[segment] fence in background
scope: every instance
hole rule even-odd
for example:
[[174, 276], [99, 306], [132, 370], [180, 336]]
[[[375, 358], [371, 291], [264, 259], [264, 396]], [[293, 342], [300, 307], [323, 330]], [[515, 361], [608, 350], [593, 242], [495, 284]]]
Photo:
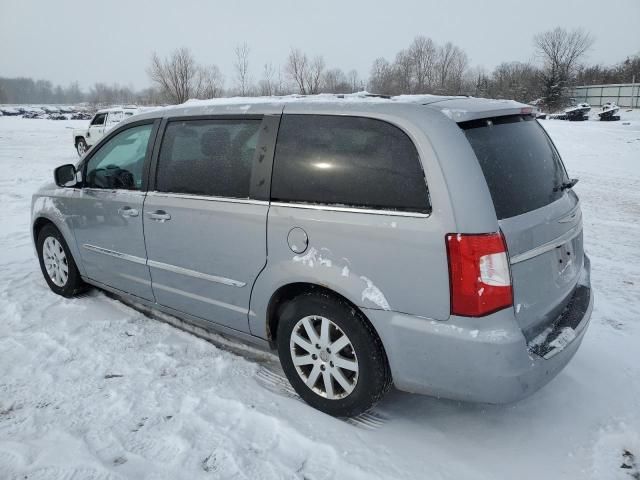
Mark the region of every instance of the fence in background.
[[625, 107], [640, 108], [640, 84], [629, 84], [618, 84], [596, 85], [582, 86], [574, 87], [571, 96], [578, 103], [586, 102], [593, 106], [601, 106], [608, 102], [614, 102], [621, 107]]

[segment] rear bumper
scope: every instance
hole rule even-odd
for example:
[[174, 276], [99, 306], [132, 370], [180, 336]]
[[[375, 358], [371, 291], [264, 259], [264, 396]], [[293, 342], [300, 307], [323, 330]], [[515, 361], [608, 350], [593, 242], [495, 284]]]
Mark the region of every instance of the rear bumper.
[[582, 287], [581, 305], [564, 312], [544, 338], [538, 338], [528, 344], [515, 319], [513, 309], [506, 309], [480, 319], [451, 316], [448, 321], [436, 321], [404, 314], [370, 309], [365, 312], [376, 328], [385, 347], [396, 387], [401, 390], [466, 401], [493, 403], [507, 403], [519, 400], [535, 392], [555, 377], [566, 365], [577, 351], [585, 334], [593, 308], [593, 293], [590, 286], [589, 263], [586, 259], [578, 289]]

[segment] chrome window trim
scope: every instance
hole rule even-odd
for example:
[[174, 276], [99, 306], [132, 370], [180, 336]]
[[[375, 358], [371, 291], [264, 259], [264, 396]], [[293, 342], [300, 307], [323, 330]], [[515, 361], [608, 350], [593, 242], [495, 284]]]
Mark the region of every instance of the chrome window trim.
[[211, 196], [191, 194], [175, 193], [169, 192], [149, 191], [147, 195], [154, 197], [161, 197], [197, 200], [214, 201], [230, 203], [248, 204], [255, 205], [261, 205], [268, 206], [270, 202], [263, 200], [259, 200], [228, 197]]
[[127, 254], [108, 249], [101, 247], [89, 244], [83, 244], [83, 248], [93, 252], [103, 254], [135, 263], [145, 265], [147, 263], [146, 259], [132, 255]]
[[388, 216], [396, 216], [420, 218], [429, 218], [432, 214], [426, 213], [392, 210], [372, 209], [353, 207], [342, 207], [320, 204], [309, 204], [290, 202], [271, 202], [271, 206], [281, 207], [298, 208], [315, 210], [343, 212], [381, 215]]
[[355, 213], [373, 214], [391, 216], [398, 216], [420, 218], [429, 218], [432, 213], [425, 213], [405, 211], [378, 209], [371, 209], [355, 207], [340, 207], [326, 204], [310, 204], [291, 202], [270, 202], [265, 200], [243, 199], [228, 197], [209, 196], [155, 191], [148, 191], [147, 196], [210, 201], [256, 205], [286, 207], [328, 211], [333, 211]]
[[181, 267], [152, 260], [148, 260], [146, 264], [150, 267], [156, 268], [192, 277], [236, 287], [244, 287], [247, 283], [223, 277], [207, 274]]
[[95, 193], [104, 193], [102, 192], [111, 193], [126, 192], [133, 195], [138, 196], [145, 196], [146, 192], [142, 190], [136, 189], [117, 189], [107, 188], [85, 187], [81, 187], [80, 190], [84, 192]]
[[510, 264], [516, 264], [538, 256], [561, 246], [567, 242], [572, 240], [581, 233], [583, 226], [581, 220], [575, 227], [553, 240], [544, 244], [517, 255], [510, 257]]

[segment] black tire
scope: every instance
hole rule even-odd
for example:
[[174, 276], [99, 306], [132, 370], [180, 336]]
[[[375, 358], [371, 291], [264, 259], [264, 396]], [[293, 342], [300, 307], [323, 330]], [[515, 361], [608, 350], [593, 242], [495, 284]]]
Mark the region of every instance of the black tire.
[[84, 138], [80, 137], [76, 142], [76, 149], [79, 156], [82, 157], [87, 151], [89, 147], [88, 146]]
[[[343, 299], [324, 291], [311, 291], [300, 295], [284, 304], [278, 311], [279, 321], [277, 331], [277, 344], [281, 365], [288, 379], [296, 391], [309, 405], [330, 415], [341, 417], [350, 417], [355, 416], [367, 410], [377, 403], [389, 390], [392, 384], [391, 376], [386, 355], [382, 343], [371, 325], [361, 312]], [[291, 337], [298, 322], [308, 316], [324, 317], [334, 323], [350, 340], [358, 365], [357, 378], [354, 389], [343, 398], [329, 399], [308, 387], [296, 368], [292, 359]]]
[[[41, 270], [48, 285], [53, 292], [64, 297], [72, 297], [86, 290], [87, 286], [82, 280], [74, 260], [66, 242], [62, 235], [56, 227], [51, 224], [47, 224], [42, 228], [38, 234], [36, 245]], [[65, 264], [68, 270], [68, 275], [66, 281], [63, 285], [57, 285], [52, 279], [46, 269], [43, 250], [45, 241], [48, 237], [53, 237], [60, 245], [64, 251], [65, 257]]]

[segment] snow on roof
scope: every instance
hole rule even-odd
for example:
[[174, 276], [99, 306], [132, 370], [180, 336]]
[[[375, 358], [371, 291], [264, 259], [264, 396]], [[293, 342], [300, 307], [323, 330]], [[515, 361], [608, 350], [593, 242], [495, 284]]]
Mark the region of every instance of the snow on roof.
[[337, 94], [297, 95], [249, 97], [232, 97], [209, 99], [189, 99], [184, 104], [160, 107], [143, 110], [139, 108], [137, 113], [146, 113], [152, 111], [175, 111], [181, 109], [188, 113], [190, 107], [207, 107], [229, 109], [245, 111], [256, 105], [264, 105], [277, 110], [284, 104], [298, 103], [302, 104], [327, 103], [356, 105], [360, 103], [383, 105], [396, 104], [412, 104], [435, 108], [453, 120], [459, 122], [484, 117], [520, 113], [522, 108], [532, 107], [510, 100], [500, 100], [461, 96], [417, 95], [403, 95], [391, 97], [371, 94], [365, 91], [349, 94]]
[[237, 97], [230, 97], [201, 100], [197, 99], [189, 99], [178, 107], [190, 106], [225, 106], [236, 105], [285, 103], [298, 102], [318, 102], [322, 103], [335, 102], [386, 102], [390, 101], [390, 97], [371, 94], [365, 91], [348, 94], [331, 94], [327, 93], [311, 95], [300, 95], [296, 94], [280, 96]]
[[97, 113], [104, 113], [120, 111], [135, 111], [139, 110], [139, 108], [135, 106], [128, 106], [124, 107], [120, 106], [113, 106], [115, 107], [111, 107], [97, 110]]
[[501, 100], [481, 98], [466, 96], [446, 96], [426, 94], [414, 95], [385, 96], [372, 94], [365, 91], [348, 94], [329, 94], [303, 95], [270, 96], [264, 97], [232, 97], [203, 100], [191, 99], [178, 106], [222, 106], [277, 103], [289, 103], [294, 102], [313, 103], [317, 102], [324, 103], [364, 102], [371, 103], [386, 103], [393, 102], [426, 105], [432, 105], [443, 110], [445, 105], [441, 108], [437, 104], [445, 104], [450, 108], [463, 109], [467, 111], [481, 111], [509, 108], [519, 108], [526, 105], [510, 100]]

